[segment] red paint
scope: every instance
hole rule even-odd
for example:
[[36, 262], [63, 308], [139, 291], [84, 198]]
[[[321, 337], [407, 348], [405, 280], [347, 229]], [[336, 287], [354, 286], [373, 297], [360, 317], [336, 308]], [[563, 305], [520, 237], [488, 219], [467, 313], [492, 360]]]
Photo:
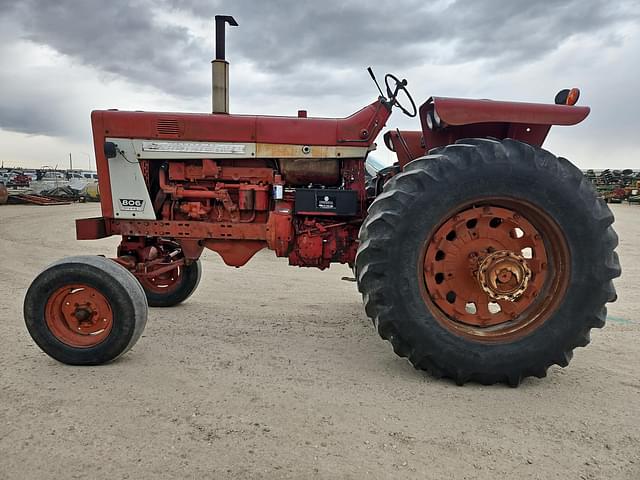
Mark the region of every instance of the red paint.
[[230, 266], [239, 267], [244, 265], [259, 251], [267, 247], [266, 242], [253, 240], [240, 240], [230, 241], [226, 239], [224, 240], [208, 240], [204, 242], [205, 247], [218, 253], [226, 264]]
[[579, 107], [563, 105], [514, 102], [437, 97], [433, 97], [420, 107], [421, 119], [424, 119], [427, 111], [434, 108], [441, 119], [448, 125], [461, 125], [496, 122], [547, 125], [574, 125], [585, 119], [590, 111], [590, 107]]
[[[579, 107], [564, 105], [512, 102], [436, 97], [432, 97], [419, 108], [423, 132], [427, 150], [448, 145], [462, 138], [473, 138], [492, 137], [500, 139], [511, 138], [541, 147], [552, 125], [574, 125], [584, 120], [590, 111], [590, 107]], [[431, 130], [426, 123], [427, 113], [435, 110], [443, 123], [441, 127]]]
[[107, 231], [105, 219], [104, 217], [76, 219], [76, 236], [78, 240], [85, 240], [100, 239], [112, 235], [112, 234]]
[[395, 152], [398, 160], [399, 166], [403, 167], [409, 162], [426, 154], [426, 148], [423, 133], [419, 131], [390, 131], [385, 133], [384, 138], [385, 143], [389, 149]]
[[58, 288], [48, 297], [44, 310], [44, 314], [46, 325], [50, 332], [58, 341], [75, 348], [88, 348], [96, 346], [108, 338], [113, 326], [114, 320], [111, 305], [105, 296], [96, 288], [83, 284], [69, 284]]
[[331, 263], [346, 263], [352, 265], [355, 261], [355, 257], [357, 249], [357, 242], [359, 223], [337, 222], [327, 223], [308, 218], [296, 225], [295, 242], [289, 256], [289, 265], [312, 266], [322, 269], [328, 268]]
[[[93, 129], [97, 147], [102, 147], [101, 137], [145, 139], [165, 139], [193, 141], [238, 142], [282, 144], [340, 146], [361, 146], [371, 142], [384, 126], [390, 115], [389, 110], [377, 101], [345, 118], [313, 118], [243, 115], [215, 114], [165, 113], [120, 111], [92, 111]], [[167, 130], [166, 123], [169, 118], [177, 125], [176, 130]], [[362, 131], [367, 129], [368, 135], [363, 138]]]

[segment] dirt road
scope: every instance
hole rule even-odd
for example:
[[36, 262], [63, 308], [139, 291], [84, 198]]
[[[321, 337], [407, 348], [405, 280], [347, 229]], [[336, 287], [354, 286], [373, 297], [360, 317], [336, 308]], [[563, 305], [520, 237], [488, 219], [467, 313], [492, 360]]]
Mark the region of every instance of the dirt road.
[[366, 319], [355, 284], [340, 281], [350, 270], [339, 266], [324, 272], [294, 268], [265, 250], [242, 269], [227, 268], [214, 253], [205, 253], [203, 281], [192, 299], [173, 309], [151, 309], [145, 335], [129, 354], [109, 366], [81, 368], [65, 366], [50, 359], [35, 346], [22, 323], [22, 299], [31, 280], [47, 264], [68, 254], [113, 254], [117, 240], [75, 242], [73, 218], [99, 215], [97, 204], [54, 207], [0, 206], [0, 479], [128, 478], [132, 479], [373, 478], [465, 479], [526, 478], [553, 479], [640, 479], [640, 295], [640, 207], [615, 206], [623, 275], [617, 282], [619, 301], [610, 307], [607, 327], [593, 333], [590, 347], [577, 350], [569, 369], [552, 368], [546, 380], [528, 379], [517, 389], [471, 385], [458, 387], [448, 381], [434, 380], [395, 356]]

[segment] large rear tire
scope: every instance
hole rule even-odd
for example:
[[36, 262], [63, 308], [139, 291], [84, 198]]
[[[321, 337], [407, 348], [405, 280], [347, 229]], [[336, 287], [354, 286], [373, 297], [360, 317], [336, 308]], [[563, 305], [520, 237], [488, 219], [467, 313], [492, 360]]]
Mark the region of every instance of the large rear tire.
[[77, 256], [63, 259], [47, 267], [32, 283], [27, 292], [24, 303], [24, 316], [27, 328], [33, 339], [44, 352], [60, 362], [72, 365], [97, 365], [111, 362], [133, 347], [142, 334], [147, 321], [147, 302], [141, 285], [127, 269], [109, 259], [96, 256]]
[[404, 171], [390, 180], [370, 208], [360, 232], [360, 244], [356, 259], [359, 289], [363, 295], [366, 311], [382, 337], [391, 342], [396, 353], [437, 377], [450, 377], [460, 385], [470, 380], [485, 384], [504, 382], [516, 387], [527, 376], [545, 377], [549, 365], [567, 366], [574, 348], [588, 345], [590, 329], [604, 326], [606, 315], [606, 302], [616, 300], [612, 280], [621, 272], [616, 252], [617, 236], [611, 227], [614, 217], [606, 205], [598, 199], [590, 183], [573, 164], [544, 150], [512, 140], [467, 139], [437, 150], [407, 165]]

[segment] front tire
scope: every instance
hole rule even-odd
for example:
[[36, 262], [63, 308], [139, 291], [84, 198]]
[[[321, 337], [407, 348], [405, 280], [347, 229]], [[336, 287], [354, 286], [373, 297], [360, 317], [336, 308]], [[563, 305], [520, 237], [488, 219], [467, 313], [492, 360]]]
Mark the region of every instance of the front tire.
[[128, 270], [109, 259], [96, 256], [77, 256], [63, 259], [47, 267], [30, 285], [24, 300], [24, 318], [29, 333], [38, 346], [51, 357], [63, 363], [73, 365], [98, 365], [113, 361], [133, 347], [144, 331], [147, 318], [147, 303], [143, 290], [136, 279]]
[[360, 244], [356, 259], [359, 286], [368, 316], [374, 321], [380, 335], [391, 342], [396, 353], [435, 376], [453, 378], [459, 385], [471, 380], [486, 384], [504, 382], [516, 387], [525, 376], [544, 377], [550, 364], [568, 365], [574, 348], [588, 345], [590, 329], [604, 326], [607, 302], [616, 299], [612, 279], [621, 274], [616, 252], [617, 236], [611, 227], [613, 216], [602, 200], [598, 200], [590, 183], [574, 165], [539, 148], [512, 140], [467, 139], [437, 150], [407, 165], [404, 172], [391, 179], [371, 206], [360, 233]]

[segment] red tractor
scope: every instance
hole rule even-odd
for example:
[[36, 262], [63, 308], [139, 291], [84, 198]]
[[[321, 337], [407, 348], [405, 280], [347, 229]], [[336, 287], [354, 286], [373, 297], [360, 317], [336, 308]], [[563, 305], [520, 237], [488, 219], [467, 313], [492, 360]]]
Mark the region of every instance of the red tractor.
[[[541, 148], [552, 125], [575, 125], [587, 116], [590, 108], [576, 106], [578, 89], [560, 91], [554, 105], [431, 97], [417, 109], [406, 88], [407, 82], [387, 73], [386, 88], [375, 101], [346, 118], [308, 118], [304, 110], [295, 117], [228, 115], [228, 64], [224, 59], [224, 26], [232, 17], [216, 18], [217, 34], [212, 114], [94, 111], [91, 116], [101, 195], [102, 217], [76, 220], [78, 240], [122, 236], [116, 258], [85, 256], [66, 258], [51, 265], [33, 281], [23, 304], [26, 324], [34, 340], [50, 356], [66, 364], [104, 364], [130, 350], [142, 334], [147, 318], [147, 306], [166, 307], [185, 301], [198, 286], [201, 272], [200, 256], [205, 248], [217, 252], [228, 266], [240, 267], [266, 247], [296, 266], [326, 268], [333, 263], [349, 264], [354, 270], [366, 311], [382, 338], [389, 341], [397, 354], [435, 376], [488, 384], [504, 382], [515, 387], [526, 376], [544, 377], [550, 364], [567, 365], [575, 347], [588, 345], [590, 329], [604, 326], [607, 303], [616, 299], [612, 279], [620, 275], [612, 213], [575, 165]], [[411, 118], [419, 114], [421, 131], [387, 131], [384, 144], [397, 154], [397, 163], [368, 179], [365, 162], [395, 106]]]

